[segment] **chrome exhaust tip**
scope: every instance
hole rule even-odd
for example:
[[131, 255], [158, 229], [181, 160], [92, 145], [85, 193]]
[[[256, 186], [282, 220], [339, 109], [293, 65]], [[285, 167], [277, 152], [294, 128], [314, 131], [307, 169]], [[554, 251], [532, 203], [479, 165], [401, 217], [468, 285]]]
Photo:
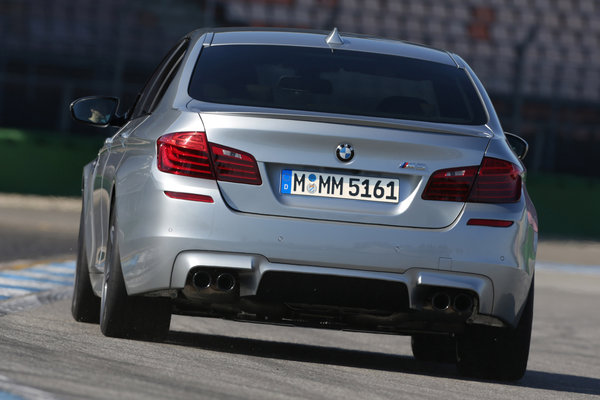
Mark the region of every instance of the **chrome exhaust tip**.
[[232, 274], [228, 273], [222, 273], [217, 277], [216, 282], [216, 288], [222, 291], [230, 291], [234, 289], [236, 285], [236, 279]]
[[210, 273], [209, 273], [205, 271], [196, 271], [192, 277], [192, 284], [195, 289], [200, 291], [201, 290], [206, 289], [210, 287], [212, 283], [212, 279]]
[[469, 311], [471, 310], [473, 306], [473, 302], [472, 297], [468, 295], [463, 293], [460, 293], [455, 296], [453, 303], [453, 306], [454, 310], [460, 313]]
[[439, 311], [443, 311], [447, 309], [450, 306], [451, 302], [450, 296], [446, 293], [441, 292], [434, 294], [432, 298], [432, 306], [435, 310]]

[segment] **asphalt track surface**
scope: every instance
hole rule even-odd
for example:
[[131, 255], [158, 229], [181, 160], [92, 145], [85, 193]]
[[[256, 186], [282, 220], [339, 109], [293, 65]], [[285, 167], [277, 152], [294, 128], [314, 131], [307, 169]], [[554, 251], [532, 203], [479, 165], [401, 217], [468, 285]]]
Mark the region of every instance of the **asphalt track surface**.
[[600, 267], [576, 267], [565, 265], [565, 260], [584, 265], [588, 259], [593, 261], [600, 246], [594, 243], [550, 243], [540, 246], [540, 261], [537, 273], [534, 326], [528, 371], [521, 381], [511, 384], [461, 378], [453, 365], [418, 362], [411, 357], [409, 337], [253, 324], [202, 318], [174, 317], [166, 343], [154, 343], [102, 337], [98, 325], [77, 323], [70, 316], [71, 279], [77, 230], [78, 206], [76, 201], [37, 199], [10, 201], [0, 197], [0, 252], [3, 256], [0, 268], [0, 279], [25, 280], [35, 287], [30, 293], [11, 294], [0, 300], [0, 399], [78, 399], [83, 398], [118, 399], [217, 398], [222, 399], [390, 399], [394, 398], [451, 399], [577, 399], [600, 398]]

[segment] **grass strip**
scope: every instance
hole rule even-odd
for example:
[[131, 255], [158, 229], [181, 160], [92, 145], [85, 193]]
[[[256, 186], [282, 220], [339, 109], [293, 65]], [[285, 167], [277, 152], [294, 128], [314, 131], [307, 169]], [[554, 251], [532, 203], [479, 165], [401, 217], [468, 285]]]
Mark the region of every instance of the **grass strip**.
[[83, 136], [67, 135], [51, 132], [29, 131], [14, 129], [0, 129], [0, 158], [3, 166], [0, 170], [0, 192], [63, 196], [80, 196], [81, 171], [85, 164], [94, 159], [103, 142], [104, 137], [95, 135], [87, 137]]

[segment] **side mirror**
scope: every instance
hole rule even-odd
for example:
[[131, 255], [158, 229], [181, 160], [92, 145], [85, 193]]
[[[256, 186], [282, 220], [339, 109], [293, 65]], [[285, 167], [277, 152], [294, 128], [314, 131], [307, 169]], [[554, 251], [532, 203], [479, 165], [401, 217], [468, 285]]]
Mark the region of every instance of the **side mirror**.
[[94, 96], [92, 97], [86, 97], [78, 99], [72, 102], [70, 106], [71, 116], [77, 121], [99, 127], [106, 127], [110, 125], [115, 125], [120, 123], [122, 119], [116, 115], [120, 99], [112, 97], [106, 97]]
[[522, 138], [516, 135], [511, 133], [505, 132], [506, 139], [508, 143], [512, 149], [519, 159], [523, 160], [528, 152], [529, 146], [527, 142]]

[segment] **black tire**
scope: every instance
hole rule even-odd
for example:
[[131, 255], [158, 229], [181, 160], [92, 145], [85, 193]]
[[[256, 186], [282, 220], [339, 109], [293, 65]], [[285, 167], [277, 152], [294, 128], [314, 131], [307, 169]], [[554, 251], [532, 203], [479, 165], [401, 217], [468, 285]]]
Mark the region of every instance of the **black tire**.
[[83, 205], [82, 203], [78, 241], [78, 252], [77, 256], [75, 278], [71, 309], [72, 316], [76, 321], [90, 323], [98, 323], [100, 315], [100, 298], [95, 295], [92, 289], [89, 273], [85, 247], [85, 223]]
[[534, 290], [534, 281], [532, 281], [527, 300], [519, 322], [516, 328], [497, 328], [482, 326], [470, 326], [466, 333], [458, 337], [457, 346], [458, 361], [457, 366], [460, 373], [465, 376], [478, 378], [509, 381], [513, 381], [521, 379], [525, 373], [527, 366], [530, 344], [533, 316]]
[[457, 361], [456, 352], [456, 341], [452, 336], [447, 335], [415, 334], [417, 335], [412, 335], [411, 342], [412, 351], [415, 358], [420, 361], [429, 361], [447, 363], [454, 363]]
[[171, 299], [128, 296], [121, 267], [117, 234], [118, 230], [115, 213], [111, 211], [107, 248], [107, 258], [105, 266], [100, 318], [100, 325], [102, 333], [107, 337], [127, 338], [154, 341], [162, 341], [167, 338], [171, 316]]

